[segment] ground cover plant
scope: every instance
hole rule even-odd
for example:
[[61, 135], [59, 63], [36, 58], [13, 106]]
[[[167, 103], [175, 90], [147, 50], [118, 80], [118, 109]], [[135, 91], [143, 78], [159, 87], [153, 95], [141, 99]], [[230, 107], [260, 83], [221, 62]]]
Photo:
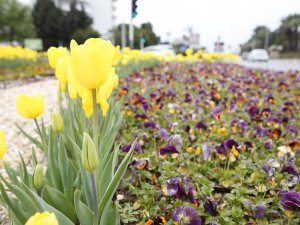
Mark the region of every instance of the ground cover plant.
[[129, 149], [131, 137], [140, 136], [133, 160], [130, 164], [130, 172], [118, 193], [124, 198], [120, 201], [123, 224], [163, 224], [172, 219], [180, 224], [293, 224], [299, 223], [299, 152], [300, 142], [298, 133], [299, 127], [300, 72], [281, 72], [251, 69], [232, 64], [203, 63], [166, 63], [153, 69], [141, 71], [120, 79], [119, 98], [125, 103], [123, 108], [126, 124], [123, 128], [120, 137], [125, 143], [122, 147], [124, 153]]

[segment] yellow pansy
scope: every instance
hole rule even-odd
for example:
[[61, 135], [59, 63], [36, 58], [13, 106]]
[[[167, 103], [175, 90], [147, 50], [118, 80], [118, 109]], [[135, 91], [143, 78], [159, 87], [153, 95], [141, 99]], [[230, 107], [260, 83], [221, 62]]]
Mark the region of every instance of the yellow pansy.
[[17, 96], [16, 101], [16, 107], [19, 114], [24, 117], [30, 119], [34, 119], [41, 115], [44, 111], [44, 99], [42, 95], [35, 96], [31, 96], [23, 94], [24, 95], [21, 95]]
[[5, 135], [3, 131], [1, 129], [0, 131], [0, 160], [2, 160], [4, 156], [7, 151], [7, 147], [5, 139]]
[[110, 73], [112, 67], [114, 54], [114, 47], [110, 41], [106, 41], [99, 38], [91, 38], [86, 41], [83, 45], [77, 45], [76, 41], [72, 40], [71, 43], [71, 62], [72, 74], [74, 77], [80, 84], [89, 89], [95, 89], [99, 87], [104, 84]]
[[37, 213], [28, 220], [25, 225], [59, 225], [59, 224], [54, 214], [55, 213], [44, 212], [42, 213]]

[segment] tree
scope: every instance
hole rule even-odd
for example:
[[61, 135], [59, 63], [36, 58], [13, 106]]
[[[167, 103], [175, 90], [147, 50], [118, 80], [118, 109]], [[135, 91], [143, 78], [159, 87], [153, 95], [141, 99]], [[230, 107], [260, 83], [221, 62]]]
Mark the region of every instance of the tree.
[[[151, 23], [145, 23], [140, 25], [142, 26], [140, 27], [138, 27], [134, 26], [134, 48], [136, 49], [140, 48], [140, 38], [142, 35], [145, 40], [145, 42], [144, 46], [156, 45], [157, 44], [160, 42], [160, 37], [155, 34]], [[121, 47], [121, 24], [114, 29], [115, 43], [116, 45], [120, 45]], [[125, 24], [126, 36], [126, 43], [129, 44], [129, 24]]]
[[[77, 31], [77, 38], [79, 32], [82, 38], [82, 32], [87, 32], [93, 36], [95, 36], [95, 31], [91, 32], [92, 18], [88, 16], [86, 12], [83, 4], [77, 0], [72, 0], [70, 3], [70, 11], [65, 11], [57, 7], [53, 1], [54, 0], [37, 0], [33, 10], [33, 17], [36, 30], [38, 37], [42, 39], [44, 44], [44, 48], [47, 49], [51, 46], [57, 46], [59, 45], [68, 46], [72, 37]], [[90, 37], [89, 35], [85, 35], [86, 37]]]
[[[265, 40], [271, 33], [271, 31], [265, 26], [258, 26], [254, 29], [254, 33], [251, 37], [246, 43], [241, 45], [242, 52], [243, 51], [248, 51], [252, 49], [259, 48], [264, 48], [265, 46]], [[267, 48], [270, 44], [270, 41], [268, 45]]]
[[160, 41], [160, 37], [159, 37], [154, 33], [153, 29], [152, 24], [148, 22], [149, 23], [145, 23], [141, 24], [140, 33], [142, 33], [143, 36], [146, 42], [145, 43], [145, 47], [150, 45], [154, 45], [159, 43]]
[[85, 11], [85, 8], [82, 2], [81, 4], [80, 2], [81, 10], [78, 9], [78, 4], [79, 4], [78, 0], [72, 0], [70, 4], [70, 10], [67, 14], [66, 23], [66, 29], [68, 34], [71, 34], [71, 36], [77, 31], [75, 30], [80, 30], [81, 32], [86, 29], [89, 28], [88, 30], [91, 31], [90, 28], [91, 30], [90, 26], [92, 25], [93, 21], [91, 17], [89, 17]]
[[280, 31], [283, 35], [284, 38], [283, 41], [284, 50], [287, 51], [295, 51], [300, 50], [299, 42], [300, 42], [299, 36], [300, 30], [300, 14], [296, 14], [285, 17], [282, 21], [282, 23], [279, 29], [280, 29]]
[[35, 33], [31, 15], [30, 8], [20, 3], [16, 0], [0, 0], [0, 40], [7, 41], [17, 41], [21, 42], [26, 38], [30, 38], [35, 37]]
[[34, 6], [32, 13], [37, 36], [43, 40], [44, 48], [47, 49], [51, 46], [57, 46], [64, 43], [66, 34], [64, 34], [64, 28], [66, 27], [65, 16], [62, 10], [56, 7], [52, 0], [37, 0]]

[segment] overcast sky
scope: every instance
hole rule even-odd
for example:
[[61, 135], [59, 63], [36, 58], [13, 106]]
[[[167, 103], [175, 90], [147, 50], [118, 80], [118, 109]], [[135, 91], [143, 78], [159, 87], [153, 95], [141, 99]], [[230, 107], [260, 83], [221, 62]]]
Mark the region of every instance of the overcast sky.
[[[135, 24], [138, 24], [149, 21], [153, 24], [155, 30], [165, 41], [168, 31], [171, 39], [182, 36], [182, 34], [187, 33], [187, 27], [191, 26], [195, 32], [200, 32], [201, 44], [212, 50], [213, 44], [219, 34], [227, 47], [231, 45], [233, 51], [242, 43], [249, 39], [254, 29], [257, 25], [266, 25], [272, 30], [276, 29], [280, 24], [281, 19], [286, 16], [293, 13], [300, 13], [300, 0], [138, 0], [138, 15], [134, 20]], [[117, 10], [117, 22], [129, 22], [130, 12], [130, 0], [119, 0], [116, 2]]]
[[[187, 27], [192, 27], [194, 32], [200, 33], [200, 41], [202, 46], [206, 46], [211, 51], [214, 43], [219, 35], [227, 48], [232, 45], [231, 50], [235, 50], [242, 43], [248, 40], [252, 34], [255, 27], [259, 25], [266, 25], [272, 30], [276, 29], [280, 24], [281, 19], [289, 14], [300, 13], [300, 0], [138, 0], [138, 15], [134, 20], [134, 24], [138, 25], [144, 22], [151, 22], [156, 33], [161, 36], [163, 41], [168, 39], [167, 33], [170, 33], [169, 38], [173, 40], [180, 37], [188, 31]], [[130, 22], [131, 4], [131, 0], [117, 0], [115, 4], [117, 8], [116, 13], [117, 19], [117, 23]], [[31, 0], [19, 0], [24, 2], [28, 2]], [[102, 1], [100, 0], [88, 0], [91, 1]]]

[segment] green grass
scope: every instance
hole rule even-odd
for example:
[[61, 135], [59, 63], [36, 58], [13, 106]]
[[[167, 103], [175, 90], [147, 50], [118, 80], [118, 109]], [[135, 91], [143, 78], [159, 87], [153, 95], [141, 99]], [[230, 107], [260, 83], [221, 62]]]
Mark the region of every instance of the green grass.
[[285, 59], [300, 59], [300, 51], [296, 52], [286, 52], [280, 53], [280, 58]]

